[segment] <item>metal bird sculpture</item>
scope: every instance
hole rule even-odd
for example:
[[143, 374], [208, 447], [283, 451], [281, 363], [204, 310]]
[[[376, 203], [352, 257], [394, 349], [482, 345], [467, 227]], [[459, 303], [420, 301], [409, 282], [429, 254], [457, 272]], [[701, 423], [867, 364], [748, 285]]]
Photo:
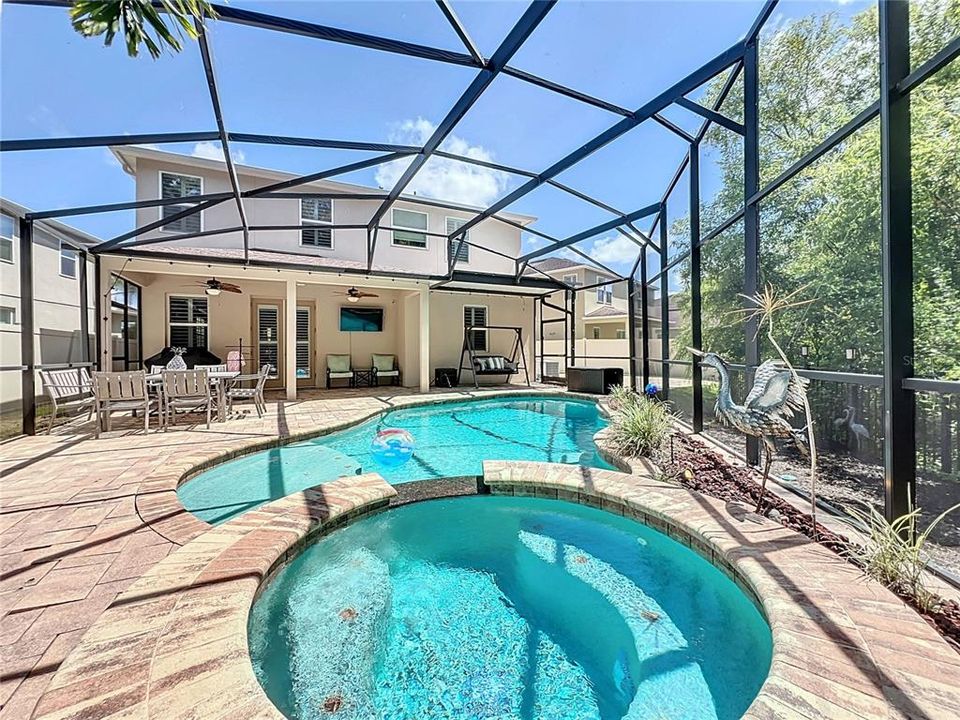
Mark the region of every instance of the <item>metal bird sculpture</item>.
[[861, 444], [864, 439], [870, 439], [870, 434], [866, 426], [856, 421], [856, 410], [852, 407], [847, 407], [847, 425], [851, 433], [855, 443], [857, 452], [861, 451]]
[[795, 378], [793, 374], [782, 362], [770, 360], [766, 361], [757, 368], [753, 387], [747, 395], [742, 405], [734, 402], [731, 396], [728, 364], [718, 354], [689, 348], [694, 355], [700, 358], [700, 364], [710, 366], [718, 372], [720, 379], [720, 386], [715, 407], [717, 418], [724, 424], [729, 425], [746, 435], [759, 438], [763, 443], [765, 454], [761, 492], [757, 505], [758, 513], [761, 508], [773, 455], [776, 449], [775, 438], [790, 438], [804, 457], [809, 454], [802, 431], [792, 427], [788, 420], [796, 411], [803, 409], [803, 399], [808, 381], [804, 378]]

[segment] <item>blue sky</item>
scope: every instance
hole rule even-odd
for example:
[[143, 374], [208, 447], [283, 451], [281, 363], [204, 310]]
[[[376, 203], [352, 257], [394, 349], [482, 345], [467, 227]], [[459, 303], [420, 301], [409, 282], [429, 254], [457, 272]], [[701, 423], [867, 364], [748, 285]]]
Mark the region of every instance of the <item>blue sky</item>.
[[[215, 22], [210, 35], [229, 130], [372, 141], [423, 142], [476, 73], [467, 68]], [[0, 134], [7, 138], [214, 130], [215, 125], [197, 48], [191, 43], [178, 55], [129, 59], [118, 41], [111, 49], [74, 33], [63, 9], [4, 6], [0, 20]], [[634, 109], [741, 38], [759, 11], [761, 0], [680, 2], [560, 2], [513, 59], [514, 66]], [[614, 123], [620, 117], [500, 75], [447, 141], [451, 150], [538, 172]], [[104, 148], [4, 154], [0, 159], [0, 193], [35, 210], [133, 199], [133, 183]], [[663, 127], [647, 122], [557, 178], [626, 212], [657, 201], [687, 148]], [[433, 2], [235, 2], [231, 5], [459, 51], [463, 47]], [[516, 187], [522, 179], [433, 158], [412, 186], [420, 193], [485, 206]], [[540, 217], [537, 228], [561, 238], [613, 217], [556, 189], [542, 186], [509, 208]], [[365, 157], [367, 153], [239, 144], [233, 151], [241, 162], [307, 174]], [[490, 55], [525, 8], [524, 2], [455, 2], [454, 7], [483, 54]], [[796, 2], [782, 2], [770, 24], [773, 29], [806, 14], [834, 10], [846, 15], [863, 9], [865, 2]], [[629, 267], [636, 252], [629, 243], [609, 234], [580, 244], [619, 269]], [[132, 228], [132, 212], [70, 219], [74, 225], [105, 238]], [[389, 188], [404, 168], [387, 166], [337, 178], [347, 181]], [[218, 145], [164, 145], [164, 150], [217, 156]], [[717, 176], [707, 161], [703, 170], [704, 197], [716, 190]], [[684, 110], [670, 109], [669, 116], [687, 129], [700, 122]], [[670, 201], [673, 214], [686, 214], [684, 191]]]

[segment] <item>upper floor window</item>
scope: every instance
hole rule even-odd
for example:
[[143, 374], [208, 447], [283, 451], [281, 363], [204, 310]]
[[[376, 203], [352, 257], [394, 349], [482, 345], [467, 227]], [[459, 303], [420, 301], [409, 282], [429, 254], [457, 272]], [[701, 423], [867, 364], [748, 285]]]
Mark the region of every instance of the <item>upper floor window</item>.
[[14, 243], [16, 220], [11, 216], [4, 214], [0, 214], [0, 260], [10, 263], [14, 262]]
[[[170, 199], [183, 198], [202, 194], [202, 178], [193, 176], [164, 172], [160, 172], [161, 199]], [[184, 233], [200, 232], [202, 228], [201, 213], [196, 213], [164, 224], [161, 229], [165, 231]], [[165, 220], [181, 212], [195, 206], [192, 204], [172, 204], [161, 206], [161, 218]]]
[[61, 242], [60, 245], [60, 275], [69, 278], [77, 278], [77, 272], [78, 252], [69, 246]]
[[576, 287], [580, 285], [578, 276], [575, 272], [574, 274], [567, 274], [562, 276], [562, 281], [569, 286]]
[[168, 328], [169, 346], [176, 347], [196, 347], [207, 348], [209, 330], [208, 307], [207, 297], [170, 297], [168, 308]]
[[0, 309], [0, 325], [16, 325], [16, 309], [8, 306], [2, 306]]
[[[613, 292], [610, 285], [604, 285], [597, 287], [597, 304], [612, 305], [613, 296]], [[602, 276], [597, 276], [597, 282], [603, 282], [610, 279]]]
[[392, 226], [399, 229], [393, 230], [392, 244], [397, 246], [423, 248], [427, 248], [427, 236], [424, 232], [428, 230], [428, 213], [396, 208], [392, 212]]
[[[470, 230], [467, 230], [463, 237], [465, 242], [461, 243], [459, 236], [451, 239], [449, 242], [448, 254], [451, 258], [455, 252], [457, 262], [469, 262], [469, 256], [470, 246], [466, 244], [470, 239]], [[449, 235], [457, 230], [466, 224], [467, 220], [459, 218], [446, 217], [446, 233]], [[458, 243], [460, 248], [457, 249]]]
[[[328, 198], [302, 198], [300, 208], [301, 224], [332, 223], [332, 200]], [[327, 249], [332, 249], [333, 245], [332, 234], [332, 229], [328, 227], [318, 227], [314, 228], [301, 228], [301, 245]]]

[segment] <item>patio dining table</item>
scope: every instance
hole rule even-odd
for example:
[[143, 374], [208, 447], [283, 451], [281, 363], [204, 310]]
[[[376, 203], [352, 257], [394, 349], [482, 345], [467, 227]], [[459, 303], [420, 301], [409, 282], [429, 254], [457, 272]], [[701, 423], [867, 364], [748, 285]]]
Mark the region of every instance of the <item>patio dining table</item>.
[[[216, 390], [217, 398], [217, 420], [223, 423], [226, 419], [226, 387], [229, 381], [234, 379], [240, 376], [240, 371], [208, 371], [208, 381], [212, 388]], [[162, 384], [162, 373], [147, 373], [146, 380], [149, 386], [158, 387]]]

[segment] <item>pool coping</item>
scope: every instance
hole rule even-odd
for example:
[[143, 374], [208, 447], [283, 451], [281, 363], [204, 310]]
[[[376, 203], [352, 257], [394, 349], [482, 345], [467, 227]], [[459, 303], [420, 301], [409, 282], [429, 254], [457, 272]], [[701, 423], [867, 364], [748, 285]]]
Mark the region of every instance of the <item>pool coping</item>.
[[[772, 630], [773, 657], [769, 675], [744, 717], [756, 720], [775, 718], [813, 719], [952, 718], [960, 714], [960, 658], [921, 617], [886, 589], [825, 548], [735, 503], [727, 503], [658, 481], [645, 468], [631, 475], [614, 471], [546, 463], [488, 461], [484, 463], [483, 485], [495, 494], [543, 497], [588, 505], [638, 520], [679, 540], [728, 574], [758, 603]], [[128, 717], [283, 718], [257, 682], [249, 656], [247, 625], [250, 608], [268, 577], [313, 539], [360, 516], [386, 508], [397, 492], [376, 473], [343, 478], [276, 500], [211, 529], [169, 555], [127, 589], [95, 623], [59, 668], [35, 714], [47, 720], [72, 717]]]
[[[542, 398], [547, 399], [569, 398], [594, 403], [607, 420], [611, 412], [604, 396], [570, 392], [558, 386], [556, 390], [535, 389], [503, 390], [484, 390], [483, 394], [466, 396], [458, 394], [421, 398], [415, 395], [400, 397], [393, 406], [361, 413], [347, 421], [283, 435], [240, 439], [235, 446], [225, 450], [221, 448], [194, 451], [165, 466], [162, 471], [153, 473], [140, 487], [135, 498], [135, 506], [141, 519], [157, 533], [171, 542], [182, 546], [214, 526], [198, 517], [184, 507], [177, 492], [180, 486], [205, 471], [244, 456], [313, 439], [349, 429], [396, 410], [436, 406], [464, 402], [469, 403], [500, 399]], [[603, 450], [596, 439], [605, 429], [593, 437], [605, 460], [627, 472], [630, 466], [617, 456]]]

